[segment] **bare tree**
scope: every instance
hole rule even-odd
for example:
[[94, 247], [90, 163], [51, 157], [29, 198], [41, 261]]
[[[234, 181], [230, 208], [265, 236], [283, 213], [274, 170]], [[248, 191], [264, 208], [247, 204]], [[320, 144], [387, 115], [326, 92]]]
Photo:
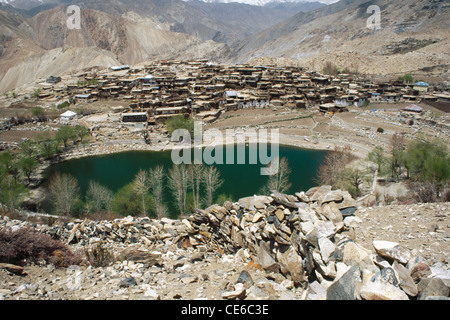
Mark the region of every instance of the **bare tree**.
[[158, 166], [153, 169], [149, 169], [149, 176], [150, 186], [155, 203], [155, 210], [158, 217], [161, 217], [167, 215], [167, 208], [163, 202], [164, 182], [164, 166]]
[[189, 180], [190, 186], [192, 190], [193, 194], [193, 200], [194, 208], [198, 208], [200, 205], [200, 188], [202, 183], [203, 183], [205, 176], [205, 166], [202, 164], [191, 164], [188, 168]]
[[207, 206], [211, 206], [213, 201], [213, 196], [214, 194], [217, 190], [222, 185], [224, 181], [220, 178], [220, 173], [218, 169], [216, 167], [212, 166], [207, 166], [204, 172], [204, 181], [206, 192], [206, 202]]
[[133, 182], [133, 190], [141, 197], [142, 201], [142, 212], [144, 216], [147, 214], [146, 209], [146, 197], [148, 193], [150, 187], [147, 172], [141, 169], [137, 174]]
[[349, 146], [343, 147], [339, 147], [335, 146], [334, 150], [327, 152], [322, 163], [319, 167], [317, 175], [316, 182], [322, 185], [329, 185], [335, 188], [343, 188], [343, 171], [346, 165], [356, 158], [351, 152]]
[[168, 181], [168, 185], [174, 195], [177, 202], [177, 206], [180, 210], [180, 214], [183, 215], [186, 213], [186, 201], [188, 185], [188, 176], [187, 167], [185, 164], [175, 165], [169, 171]]
[[90, 181], [86, 195], [86, 206], [88, 212], [110, 212], [112, 208], [111, 207], [112, 201], [114, 196], [113, 192], [104, 186], [94, 181]]
[[63, 174], [57, 173], [50, 179], [49, 189], [55, 207], [55, 211], [59, 214], [64, 214], [69, 215], [71, 212], [74, 204], [79, 197], [80, 191], [77, 181], [74, 177], [68, 174]]
[[287, 158], [283, 157], [279, 162], [278, 167], [278, 171], [274, 174], [270, 176], [266, 184], [263, 188], [263, 193], [268, 194], [272, 191], [282, 192], [283, 193], [289, 190], [292, 184], [289, 181], [289, 176], [291, 172]]
[[391, 176], [398, 182], [400, 177], [402, 173], [403, 166], [405, 166], [406, 160], [406, 144], [405, 139], [403, 135], [396, 132], [391, 138], [390, 143], [390, 147], [391, 155], [390, 160]]

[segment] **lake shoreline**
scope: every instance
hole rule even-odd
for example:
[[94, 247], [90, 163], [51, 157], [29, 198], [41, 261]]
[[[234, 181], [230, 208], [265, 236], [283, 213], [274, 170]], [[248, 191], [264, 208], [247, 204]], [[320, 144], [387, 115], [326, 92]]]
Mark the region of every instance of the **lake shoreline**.
[[[47, 166], [70, 160], [86, 157], [95, 156], [99, 156], [130, 151], [164, 151], [173, 150], [179, 147], [179, 143], [171, 142], [169, 138], [163, 138], [164, 141], [157, 144], [147, 144], [142, 140], [114, 140], [95, 142], [91, 143], [88, 147], [83, 147], [73, 148], [62, 155], [58, 161], [50, 163]], [[366, 157], [370, 150], [367, 146], [362, 144], [345, 142], [340, 140], [322, 139], [316, 139], [311, 137], [280, 134], [279, 145], [307, 150], [328, 151], [332, 150], [336, 146], [348, 145], [355, 156], [362, 158]], [[229, 143], [224, 142], [215, 144], [204, 144], [197, 146], [202, 148], [207, 147], [224, 146], [230, 144], [238, 144], [234, 141]]]
[[[86, 147], [72, 147], [61, 155], [56, 159], [42, 163], [35, 173], [37, 182], [34, 190], [39, 189], [43, 182], [45, 182], [44, 172], [51, 166], [64, 162], [85, 157], [102, 156], [130, 151], [153, 151], [158, 152], [172, 150], [178, 147], [178, 144], [170, 141], [169, 137], [161, 137], [160, 142], [156, 144], [148, 144], [141, 140], [116, 140], [98, 141], [91, 143]], [[338, 140], [334, 141], [327, 139], [317, 139], [310, 137], [293, 135], [279, 134], [279, 145], [301, 149], [305, 150], [330, 151], [336, 146], [348, 145], [354, 155], [360, 158], [365, 158], [371, 150], [366, 145], [362, 145], [358, 143], [348, 143]], [[225, 146], [228, 143], [221, 143], [219, 144], [203, 144], [199, 147]], [[233, 140], [232, 144], [237, 143]]]
[[[117, 155], [129, 152], [168, 152], [180, 147], [178, 143], [170, 142], [167, 137], [165, 140], [161, 139], [159, 143], [150, 145], [138, 140], [96, 142], [85, 146], [75, 146], [71, 147], [60, 156], [52, 161], [47, 161], [40, 166], [39, 170], [36, 174], [35, 181], [39, 181], [32, 190], [32, 193], [27, 201], [31, 206], [36, 205], [44, 200], [46, 196], [46, 188], [49, 179], [49, 175], [52, 171], [51, 167], [74, 160], [93, 157], [100, 157], [112, 155]], [[289, 148], [307, 151], [321, 151], [326, 152], [327, 148], [315, 148], [305, 146], [298, 137], [294, 141], [286, 139], [280, 135], [279, 144], [279, 148]], [[213, 148], [223, 146], [230, 145], [231, 143], [226, 144], [205, 144], [201, 145], [202, 148], [209, 147]], [[273, 151], [269, 145], [267, 149], [267, 155], [271, 156]], [[246, 151], [246, 163], [249, 164], [248, 155]], [[303, 169], [297, 167], [298, 172], [303, 172]], [[228, 164], [224, 158], [223, 164]], [[124, 166], [119, 163], [119, 167]], [[234, 146], [238, 143], [233, 142]], [[291, 164], [295, 167], [295, 163]], [[283, 156], [283, 150], [282, 154], [279, 156]]]
[[[104, 156], [132, 151], [152, 151], [157, 152], [173, 150], [179, 146], [179, 143], [171, 142], [169, 137], [159, 137], [158, 143], [148, 144], [141, 140], [136, 139], [132, 140], [117, 140], [95, 141], [84, 147], [73, 147], [64, 153], [55, 160], [43, 162], [36, 172], [35, 177], [37, 182], [31, 192], [30, 196], [26, 201], [31, 204], [39, 203], [45, 193], [44, 188], [44, 183], [46, 182], [45, 171], [50, 167], [54, 165], [72, 160], [88, 157], [96, 157]], [[370, 150], [367, 146], [355, 143], [348, 143], [338, 140], [334, 141], [329, 139], [318, 138], [303, 136], [280, 134], [279, 135], [279, 145], [298, 149], [320, 151], [330, 151], [336, 146], [349, 145], [353, 154], [360, 158], [365, 158]], [[205, 147], [224, 146], [228, 143], [220, 143], [216, 144], [203, 144], [199, 147]], [[236, 140], [231, 143], [236, 145]]]

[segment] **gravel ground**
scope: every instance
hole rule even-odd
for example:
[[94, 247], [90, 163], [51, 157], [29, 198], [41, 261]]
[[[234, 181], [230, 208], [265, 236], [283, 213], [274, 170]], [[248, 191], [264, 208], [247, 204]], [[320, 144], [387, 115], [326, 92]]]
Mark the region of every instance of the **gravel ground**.
[[357, 211], [356, 214], [362, 221], [356, 231], [356, 240], [360, 242], [365, 248], [372, 248], [372, 240], [384, 240], [396, 242], [408, 249], [416, 251], [417, 255], [420, 255], [432, 263], [439, 262], [450, 263], [450, 203], [425, 203], [406, 205], [389, 205], [385, 206], [364, 208]]

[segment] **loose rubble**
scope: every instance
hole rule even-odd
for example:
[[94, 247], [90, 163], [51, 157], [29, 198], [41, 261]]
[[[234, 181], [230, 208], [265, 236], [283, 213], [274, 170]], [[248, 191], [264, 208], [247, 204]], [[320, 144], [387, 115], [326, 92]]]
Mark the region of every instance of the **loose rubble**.
[[[353, 300], [357, 299], [370, 300], [449, 299], [450, 270], [443, 262], [429, 265], [425, 259], [398, 243], [383, 240], [373, 241], [373, 248], [365, 248], [355, 242], [354, 236], [358, 223], [354, 215], [357, 206], [348, 192], [321, 186], [293, 195], [274, 192], [269, 196], [254, 196], [243, 198], [236, 202], [225, 202], [223, 206], [214, 205], [204, 210], [198, 209], [191, 216], [175, 220], [164, 218], [159, 220], [140, 217], [128, 217], [111, 221], [77, 220], [53, 226], [34, 224], [33, 228], [69, 244], [73, 252], [88, 252], [99, 245], [114, 253], [114, 261], [107, 267], [71, 266], [66, 269], [55, 269], [53, 265], [28, 266], [23, 269], [0, 265], [0, 299], [225, 299], [229, 300], [244, 299]], [[14, 220], [4, 217], [0, 219], [0, 227], [16, 229], [29, 226], [29, 222]]]

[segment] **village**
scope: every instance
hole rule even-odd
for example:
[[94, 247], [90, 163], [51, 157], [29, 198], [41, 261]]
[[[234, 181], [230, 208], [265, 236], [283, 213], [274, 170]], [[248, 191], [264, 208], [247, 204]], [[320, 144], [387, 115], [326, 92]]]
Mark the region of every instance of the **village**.
[[[147, 122], [149, 126], [162, 123], [168, 118], [178, 114], [191, 115], [206, 121], [212, 121], [216, 118], [217, 110], [228, 111], [241, 109], [275, 107], [287, 107], [293, 109], [319, 108], [321, 112], [343, 112], [349, 105], [362, 106], [370, 101], [385, 102], [409, 101], [413, 103], [420, 100], [425, 102], [450, 101], [450, 95], [444, 93], [444, 88], [432, 87], [423, 81], [408, 85], [400, 81], [384, 83], [375, 83], [350, 74], [340, 74], [336, 76], [329, 76], [295, 67], [275, 67], [242, 65], [232, 66], [216, 65], [202, 59], [194, 61], [162, 61], [157, 64], [151, 64], [140, 67], [131, 67], [127, 65], [112, 67], [107, 70], [89, 72], [78, 74], [68, 82], [64, 82], [63, 87], [52, 85], [43, 87], [39, 95], [40, 99], [53, 99], [69, 98], [87, 102], [107, 100], [123, 101], [124, 108], [116, 111], [127, 111], [122, 118], [122, 122]], [[420, 108], [412, 107], [406, 111], [421, 112]], [[56, 77], [51, 77], [48, 81], [55, 82]]]
[[[314, 116], [315, 126], [332, 119], [333, 115], [346, 112], [350, 109], [376, 111], [372, 106], [379, 104], [394, 106], [398, 125], [410, 124], [425, 111], [419, 104], [425, 103], [443, 111], [450, 98], [445, 82], [438, 85], [431, 85], [425, 82], [405, 83], [401, 81], [377, 82], [352, 74], [340, 73], [333, 76], [297, 67], [237, 65], [231, 66], [214, 64], [204, 60], [185, 61], [170, 60], [135, 66], [124, 65], [103, 69], [91, 69], [81, 73], [63, 77], [53, 76], [38, 82], [33, 92], [34, 100], [27, 99], [26, 93], [16, 94], [16, 99], [3, 99], [7, 110], [24, 103], [31, 109], [34, 105], [41, 106], [48, 114], [53, 111], [53, 120], [60, 124], [76, 122], [89, 128], [95, 141], [120, 140], [134, 140], [140, 143], [153, 144], [165, 136], [164, 122], [175, 115], [190, 116], [206, 125], [232, 117], [243, 121], [242, 127], [247, 125], [246, 115], [266, 116], [270, 120], [262, 123]], [[10, 127], [19, 112], [11, 116], [2, 113], [3, 123], [1, 131], [18, 130], [32, 131], [36, 129], [34, 125]], [[4, 148], [18, 146], [17, 138], [10, 140], [6, 133], [1, 138]]]
[[[92, 68], [83, 72], [60, 77], [55, 75], [37, 82], [34, 88], [11, 94], [5, 93], [1, 99], [0, 122], [1, 149], [16, 149], [24, 140], [32, 140], [43, 131], [55, 132], [63, 124], [78, 124], [89, 128], [92, 138], [89, 153], [102, 154], [132, 149], [159, 150], [171, 147], [170, 138], [164, 125], [166, 120], [177, 115], [183, 115], [202, 122], [206, 129], [215, 128], [219, 129], [256, 127], [279, 128], [281, 134], [285, 136], [280, 143], [315, 149], [330, 150], [335, 142], [351, 144], [353, 152], [365, 155], [376, 145], [386, 145], [389, 136], [397, 132], [413, 136], [418, 133], [448, 139], [448, 128], [446, 112], [450, 98], [447, 81], [432, 85], [419, 80], [413, 83], [397, 80], [379, 82], [354, 74], [339, 73], [333, 76], [324, 74], [304, 68], [294, 67], [213, 64], [206, 60], [181, 61], [176, 59], [134, 66], [122, 65], [104, 69]], [[32, 109], [37, 106], [43, 109], [46, 122], [31, 116]]]

